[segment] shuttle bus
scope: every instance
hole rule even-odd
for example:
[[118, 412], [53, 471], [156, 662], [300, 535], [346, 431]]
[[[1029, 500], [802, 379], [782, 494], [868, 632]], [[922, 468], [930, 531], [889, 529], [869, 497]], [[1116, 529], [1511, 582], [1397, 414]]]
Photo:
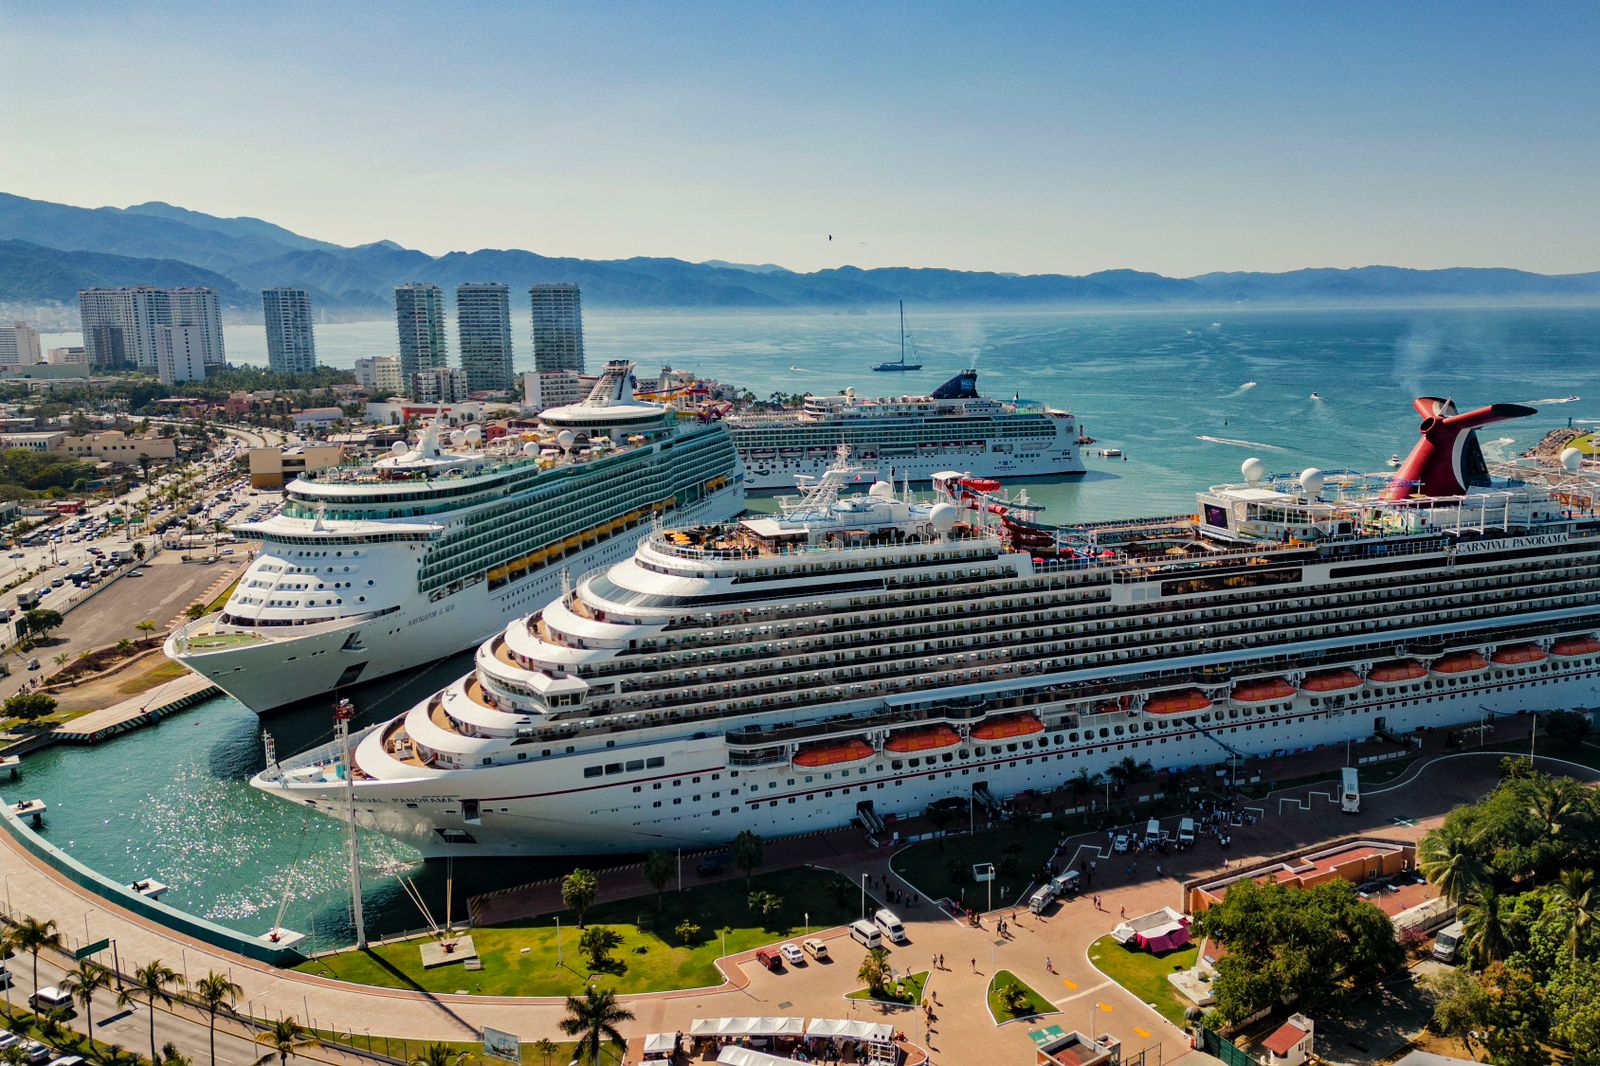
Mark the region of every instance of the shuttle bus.
[[1341, 810], [1346, 813], [1358, 813], [1360, 809], [1360, 798], [1357, 767], [1346, 767], [1342, 769]]

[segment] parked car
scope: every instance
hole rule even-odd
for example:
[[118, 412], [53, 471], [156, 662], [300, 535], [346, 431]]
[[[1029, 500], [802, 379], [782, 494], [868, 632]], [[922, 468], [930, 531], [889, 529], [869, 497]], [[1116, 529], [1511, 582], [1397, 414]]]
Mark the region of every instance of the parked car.
[[800, 947], [791, 942], [780, 945], [779, 950], [784, 959], [788, 964], [796, 966], [805, 964], [806, 958]]
[[769, 948], [763, 948], [756, 951], [755, 959], [769, 971], [778, 971], [782, 965], [782, 958], [776, 949]]
[[826, 961], [830, 958], [826, 943], [819, 938], [808, 938], [801, 943], [804, 951], [817, 961]]
[[728, 863], [730, 857], [724, 852], [705, 856], [698, 864], [696, 868], [697, 875], [703, 877], [713, 876], [722, 871]]

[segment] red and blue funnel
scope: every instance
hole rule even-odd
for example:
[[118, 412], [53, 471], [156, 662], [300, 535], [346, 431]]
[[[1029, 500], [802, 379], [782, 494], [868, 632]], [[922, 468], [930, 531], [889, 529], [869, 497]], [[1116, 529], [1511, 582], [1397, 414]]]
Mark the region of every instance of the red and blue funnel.
[[1537, 413], [1535, 408], [1514, 404], [1493, 404], [1462, 414], [1457, 412], [1452, 400], [1433, 397], [1420, 397], [1414, 400], [1414, 407], [1423, 418], [1420, 428], [1421, 438], [1399, 469], [1393, 482], [1384, 494], [1384, 499], [1399, 500], [1415, 496], [1438, 497], [1463, 495], [1472, 487], [1486, 487], [1491, 483], [1486, 463], [1474, 431], [1481, 426]]

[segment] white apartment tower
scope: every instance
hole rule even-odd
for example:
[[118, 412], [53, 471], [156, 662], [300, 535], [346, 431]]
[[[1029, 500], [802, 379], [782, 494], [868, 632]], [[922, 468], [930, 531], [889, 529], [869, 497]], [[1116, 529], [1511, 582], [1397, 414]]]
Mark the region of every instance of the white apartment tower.
[[28, 323], [21, 321], [17, 321], [10, 325], [0, 325], [0, 366], [32, 366], [42, 361], [39, 331]]
[[88, 289], [79, 291], [80, 314], [84, 345], [91, 366], [97, 369], [134, 369], [159, 373], [157, 331], [164, 326], [194, 327], [201, 357], [205, 366], [221, 366], [225, 358], [219, 299], [216, 290], [200, 287], [164, 289], [141, 285], [137, 287]]
[[439, 367], [416, 372], [410, 379], [410, 398], [417, 403], [433, 403], [450, 404], [467, 402], [471, 389], [468, 374], [463, 370], [445, 367]]
[[400, 365], [403, 379], [407, 381], [417, 372], [449, 365], [445, 331], [445, 317], [442, 291], [438, 286], [425, 283], [408, 283], [396, 287], [395, 292]]
[[582, 373], [584, 369], [584, 352], [580, 296], [578, 286], [570, 283], [536, 284], [530, 290], [532, 313], [532, 334], [535, 370], [541, 372], [568, 370]]
[[399, 358], [395, 356], [378, 356], [376, 357], [363, 357], [355, 359], [354, 372], [357, 385], [366, 389], [391, 395], [399, 394], [404, 387]]
[[172, 385], [205, 380], [208, 366], [206, 359], [212, 344], [205, 326], [189, 325], [165, 325], [157, 328], [157, 372], [162, 385]]
[[467, 283], [459, 285], [456, 292], [461, 368], [465, 371], [471, 391], [504, 391], [512, 387], [512, 337], [509, 313], [509, 287], [500, 283]]
[[222, 366], [226, 363], [219, 298], [216, 290], [202, 287], [181, 287], [169, 290], [170, 325], [192, 327], [199, 331], [201, 354], [206, 367]]
[[269, 367], [272, 371], [282, 373], [306, 373], [316, 370], [316, 360], [312, 317], [308, 293], [304, 289], [284, 287], [265, 289], [262, 294]]

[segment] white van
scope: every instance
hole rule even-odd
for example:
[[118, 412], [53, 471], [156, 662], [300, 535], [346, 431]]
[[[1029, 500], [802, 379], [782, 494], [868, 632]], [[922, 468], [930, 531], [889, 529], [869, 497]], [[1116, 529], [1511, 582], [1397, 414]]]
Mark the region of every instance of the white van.
[[1436, 937], [1432, 955], [1441, 962], [1449, 963], [1455, 961], [1460, 944], [1464, 936], [1464, 922], [1456, 921], [1439, 931]]
[[860, 943], [870, 951], [882, 946], [882, 936], [877, 926], [870, 922], [859, 920], [850, 924], [850, 935], [852, 939]]
[[1034, 914], [1040, 914], [1048, 907], [1055, 897], [1052, 886], [1053, 882], [1040, 887], [1030, 896], [1028, 906], [1030, 912]]
[[71, 993], [56, 986], [47, 986], [39, 989], [29, 997], [29, 1005], [35, 1010], [53, 1010], [72, 1007], [73, 998]]
[[1050, 883], [1051, 892], [1058, 898], [1064, 897], [1069, 893], [1075, 895], [1080, 891], [1081, 881], [1080, 871], [1073, 869], [1069, 869], [1055, 876]]
[[887, 909], [880, 909], [873, 915], [873, 920], [876, 925], [891, 942], [902, 943], [907, 939], [903, 926], [899, 918], [892, 912]]
[[1162, 838], [1162, 834], [1159, 820], [1155, 819], [1148, 820], [1144, 836], [1144, 842], [1147, 846], [1158, 844]]
[[1183, 845], [1192, 845], [1195, 840], [1195, 822], [1193, 818], [1185, 817], [1180, 820], [1177, 835], [1178, 842]]

